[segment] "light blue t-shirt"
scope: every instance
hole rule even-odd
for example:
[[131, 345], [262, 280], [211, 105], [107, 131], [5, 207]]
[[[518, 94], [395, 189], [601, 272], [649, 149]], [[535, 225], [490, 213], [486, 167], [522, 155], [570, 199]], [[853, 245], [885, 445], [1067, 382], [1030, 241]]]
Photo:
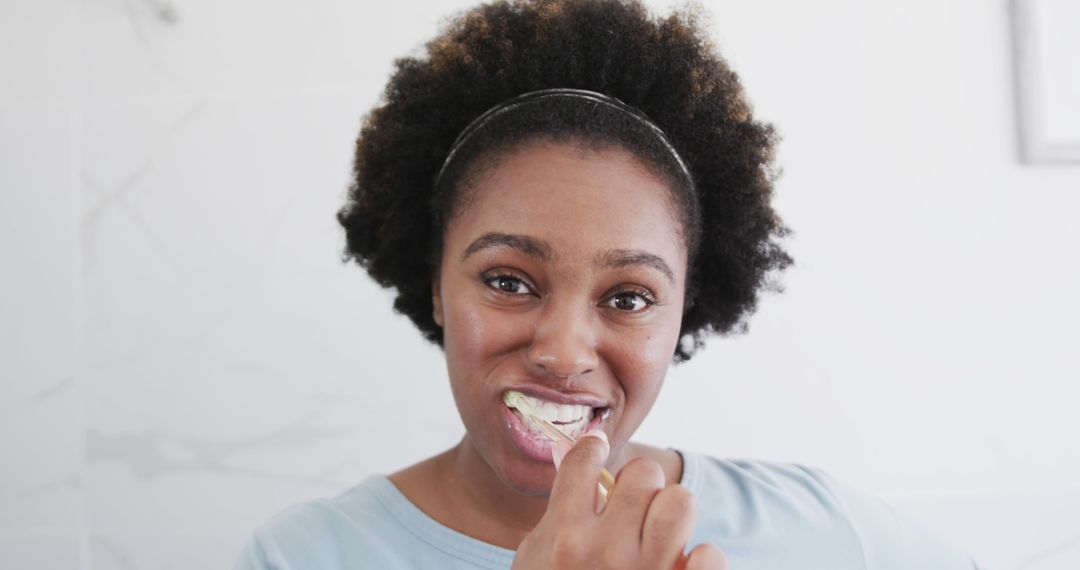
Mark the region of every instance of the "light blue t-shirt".
[[[706, 541], [722, 548], [734, 570], [976, 570], [971, 558], [949, 548], [879, 500], [846, 489], [820, 471], [797, 465], [746, 460], [719, 459], [681, 451], [684, 463], [681, 483], [693, 493], [698, 507], [698, 521], [689, 548]], [[256, 529], [235, 570], [335, 570], [420, 568], [445, 569], [508, 569], [515, 552], [463, 535], [433, 520], [409, 501], [384, 475], [374, 475], [339, 496], [302, 503], [286, 509]]]

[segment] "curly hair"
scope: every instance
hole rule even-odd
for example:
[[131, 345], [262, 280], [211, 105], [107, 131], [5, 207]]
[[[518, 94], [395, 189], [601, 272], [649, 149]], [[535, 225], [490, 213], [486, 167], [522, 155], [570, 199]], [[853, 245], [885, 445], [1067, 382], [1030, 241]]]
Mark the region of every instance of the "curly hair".
[[[346, 234], [345, 260], [356, 260], [381, 286], [397, 288], [394, 309], [410, 318], [428, 339], [442, 346], [442, 329], [434, 322], [431, 285], [437, 269], [445, 225], [461, 201], [470, 173], [515, 144], [542, 137], [571, 138], [591, 144], [624, 146], [673, 183], [673, 201], [680, 206], [689, 250], [686, 301], [674, 362], [688, 361], [708, 335], [744, 332], [762, 289], [780, 289], [774, 277], [793, 262], [779, 243], [789, 232], [771, 205], [775, 172], [772, 165], [776, 134], [771, 126], [754, 120], [737, 77], [701, 31], [696, 14], [690, 11], [656, 19], [637, 0], [518, 0], [487, 3], [457, 16], [426, 48], [426, 57], [399, 58], [379, 105], [366, 116], [356, 144], [354, 167], [347, 202], [336, 215]], [[474, 134], [472, 148], [455, 158], [456, 165], [437, 184], [433, 183], [456, 137], [473, 119], [500, 102], [530, 91], [556, 87], [585, 89], [610, 95], [643, 112], [664, 131], [691, 171], [692, 184], [681, 184], [663, 150], [612, 117], [588, 121], [565, 108], [515, 115], [507, 125]]]

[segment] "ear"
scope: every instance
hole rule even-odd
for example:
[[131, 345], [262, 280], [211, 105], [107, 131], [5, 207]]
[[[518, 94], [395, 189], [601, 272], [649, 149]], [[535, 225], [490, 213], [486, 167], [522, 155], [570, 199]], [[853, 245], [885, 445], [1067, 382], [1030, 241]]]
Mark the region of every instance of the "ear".
[[439, 327], [444, 327], [443, 311], [440, 281], [438, 277], [437, 277], [432, 280], [433, 319]]

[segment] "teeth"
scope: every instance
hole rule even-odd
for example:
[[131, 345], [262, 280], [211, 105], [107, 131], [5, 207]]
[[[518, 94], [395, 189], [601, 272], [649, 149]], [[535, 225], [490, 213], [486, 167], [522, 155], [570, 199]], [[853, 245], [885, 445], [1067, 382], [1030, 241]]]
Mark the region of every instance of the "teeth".
[[526, 398], [533, 406], [539, 410], [542, 417], [552, 422], [564, 423], [575, 422], [589, 415], [592, 409], [591, 407], [580, 405], [564, 405], [532, 398], [526, 396]]
[[520, 402], [535, 409], [543, 418], [549, 421], [558, 423], [570, 428], [584, 427], [593, 417], [593, 408], [585, 405], [565, 405], [530, 397], [515, 391], [508, 391], [503, 398], [505, 403], [511, 407], [521, 407], [514, 404]]

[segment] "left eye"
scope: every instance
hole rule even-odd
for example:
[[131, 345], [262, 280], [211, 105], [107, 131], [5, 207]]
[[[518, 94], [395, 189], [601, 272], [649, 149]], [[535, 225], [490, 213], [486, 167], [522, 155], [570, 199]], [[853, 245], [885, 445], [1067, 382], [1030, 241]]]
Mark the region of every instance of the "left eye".
[[607, 304], [612, 307], [621, 311], [632, 312], [637, 312], [643, 310], [653, 303], [648, 299], [639, 293], [626, 291], [618, 293], [608, 299]]

